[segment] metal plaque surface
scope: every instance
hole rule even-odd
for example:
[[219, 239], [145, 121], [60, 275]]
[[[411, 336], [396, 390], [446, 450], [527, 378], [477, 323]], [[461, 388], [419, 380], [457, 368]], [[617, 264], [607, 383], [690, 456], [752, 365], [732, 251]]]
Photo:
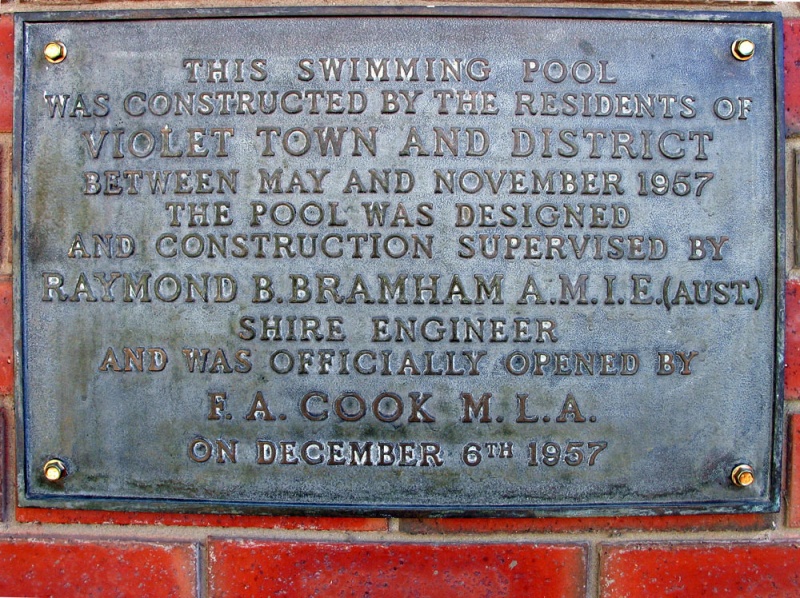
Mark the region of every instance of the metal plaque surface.
[[778, 15], [470, 10], [302, 12], [111, 13], [41, 14], [20, 16], [17, 114], [17, 346], [20, 504], [70, 507], [302, 512], [527, 514], [543, 512], [769, 511], [777, 508], [782, 347], [782, 174]]

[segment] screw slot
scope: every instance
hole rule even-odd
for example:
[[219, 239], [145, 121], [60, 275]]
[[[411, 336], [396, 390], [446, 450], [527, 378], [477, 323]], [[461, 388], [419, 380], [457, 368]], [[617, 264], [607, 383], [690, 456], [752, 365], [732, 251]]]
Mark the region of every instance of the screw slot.
[[57, 459], [51, 459], [46, 462], [43, 468], [43, 471], [46, 479], [51, 482], [56, 482], [62, 479], [68, 475], [67, 467], [63, 460]]
[[733, 42], [731, 49], [732, 54], [738, 61], [745, 61], [749, 60], [753, 57], [755, 50], [755, 45], [751, 40], [745, 39], [740, 39]]
[[749, 464], [739, 464], [731, 471], [731, 479], [734, 485], [738, 487], [746, 487], [751, 485], [755, 480], [755, 471]]
[[54, 41], [47, 44], [44, 49], [44, 55], [47, 61], [53, 64], [57, 64], [63, 61], [66, 57], [67, 53], [65, 45], [59, 41]]

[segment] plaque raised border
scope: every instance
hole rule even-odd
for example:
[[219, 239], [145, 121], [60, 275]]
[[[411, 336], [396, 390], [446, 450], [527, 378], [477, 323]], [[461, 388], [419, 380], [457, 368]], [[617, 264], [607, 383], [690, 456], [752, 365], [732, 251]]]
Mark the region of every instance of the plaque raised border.
[[[16, 405], [17, 417], [18, 501], [21, 506], [137, 510], [255, 512], [413, 516], [529, 516], [537, 514], [584, 515], [720, 512], [771, 512], [779, 509], [783, 403], [784, 235], [784, 164], [782, 96], [782, 21], [779, 13], [576, 10], [480, 7], [460, 8], [308, 8], [297, 8], [17, 13], [17, 58], [14, 151], [14, 248]], [[494, 472], [481, 473], [450, 446], [449, 474], [423, 482], [373, 474], [374, 468], [364, 468], [361, 477], [348, 482], [314, 472], [315, 486], [304, 489], [302, 481], [284, 494], [265, 492], [264, 478], [254, 484], [257, 491], [249, 495], [244, 488], [259, 475], [250, 464], [246, 474], [230, 472], [229, 486], [217, 479], [207, 492], [179, 471], [174, 482], [165, 470], [150, 480], [139, 471], [135, 486], [125, 486], [125, 476], [109, 476], [107, 489], [80, 476], [88, 469], [103, 480], [106, 473], [80, 459], [40, 445], [62, 426], [47, 421], [46, 410], [61, 418], [87, 418], [87, 408], [50, 398], [46, 409], [31, 401], [41, 401], [47, 381], [37, 380], [30, 359], [47, 346], [43, 339], [30, 340], [33, 320], [27, 320], [31, 298], [42, 294], [26, 276], [31, 246], [27, 246], [26, 191], [38, 183], [24, 179], [39, 148], [29, 145], [28, 95], [41, 90], [28, 88], [33, 71], [31, 41], [37, 28], [95, 23], [100, 30], [118, 23], [160, 23], [214, 27], [223, 20], [238, 23], [284, 19], [303, 25], [315, 19], [373, 19], [397, 24], [420, 16], [447, 20], [455, 28], [466, 26], [471, 19], [500, 19], [507, 24], [527, 20], [563, 25], [567, 33], [575, 23], [590, 21], [604, 26], [647, 27], [656, 24], [699, 27], [699, 31], [763, 25], [762, 38], [768, 40], [770, 74], [760, 75], [770, 86], [764, 93], [772, 98], [771, 123], [753, 134], [771, 149], [774, 189], [758, 189], [774, 193], [774, 204], [766, 198], [767, 207], [774, 206], [772, 271], [770, 280], [754, 280], [759, 305], [764, 300], [772, 313], [773, 345], [757, 347], [771, 354], [771, 390], [767, 411], [753, 426], [752, 436], [734, 432], [743, 447], [753, 438], [760, 447], [758, 455], [750, 457], [744, 447], [739, 458], [731, 449], [718, 449], [728, 461], [689, 472], [676, 467], [667, 495], [637, 493], [633, 483], [617, 485], [602, 481], [618, 474], [611, 463], [581, 489], [583, 482], [570, 474], [566, 460], [554, 480], [530, 477], [531, 492], [527, 497], [518, 489], [525, 469], [508, 472], [509, 485]], [[106, 429], [98, 438], [113, 449], [115, 442], [146, 442], [137, 432], [147, 431], [146, 424], [129, 420], [119, 424], [128, 431]], [[731, 481], [734, 466], [754, 462], [757, 483], [737, 489]], [[560, 452], [566, 449], [569, 440], [591, 441], [591, 432], [556, 434]], [[660, 475], [666, 461], [682, 462], [682, 451], [700, 450], [695, 446], [675, 446], [675, 455], [666, 454], [658, 460]], [[53, 462], [69, 476], [53, 481], [42, 470], [43, 464]], [[208, 412], [202, 401], [184, 421], [189, 428]], [[429, 493], [437, 484], [452, 485], [454, 499], [441, 492], [432, 499]], [[61, 379], [48, 380], [54, 396], [60, 393], [66, 370], [60, 369]], [[125, 467], [124, 459], [106, 460], [99, 467]], [[715, 441], [734, 431], [716, 428], [709, 433]], [[560, 401], [552, 415], [562, 408], [575, 418], [574, 408]], [[451, 432], [466, 452], [467, 435]], [[550, 487], [541, 498], [535, 488], [538, 482]], [[541, 452], [537, 458], [537, 471], [547, 469], [540, 459], [550, 455]], [[639, 38], [636, 42], [645, 56], [648, 40]], [[365, 498], [371, 483], [376, 487], [375, 499]], [[518, 487], [506, 497], [496, 495], [496, 485], [501, 494], [511, 487]], [[464, 493], [468, 478], [478, 490]], [[517, 459], [528, 447], [516, 444]], [[90, 391], [80, 400], [96, 400]], [[762, 297], [762, 282], [771, 290]], [[345, 432], [337, 432], [344, 441], [351, 440]], [[125, 69], [118, 61], [108, 68]], [[577, 266], [567, 266], [565, 270], [574, 274]], [[398, 444], [403, 437], [396, 435], [391, 439]], [[485, 445], [478, 450], [486, 460]], [[615, 433], [625, 435], [624, 424]], [[540, 443], [548, 440], [537, 431]], [[417, 468], [406, 476], [420, 475]], [[562, 489], [567, 498], [556, 498]], [[629, 446], [627, 458], [635, 458]], [[305, 468], [296, 478], [309, 474]]]

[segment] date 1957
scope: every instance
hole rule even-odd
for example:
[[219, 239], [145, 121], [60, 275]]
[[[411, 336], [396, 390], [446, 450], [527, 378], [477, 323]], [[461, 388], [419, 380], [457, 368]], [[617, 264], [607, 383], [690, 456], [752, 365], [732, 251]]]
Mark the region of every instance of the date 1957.
[[604, 441], [582, 442], [569, 442], [563, 446], [556, 442], [545, 442], [538, 446], [536, 441], [528, 443], [529, 466], [537, 466], [541, 464], [552, 467], [563, 463], [569, 466], [576, 467], [583, 465], [594, 466], [599, 454], [607, 448], [608, 442]]

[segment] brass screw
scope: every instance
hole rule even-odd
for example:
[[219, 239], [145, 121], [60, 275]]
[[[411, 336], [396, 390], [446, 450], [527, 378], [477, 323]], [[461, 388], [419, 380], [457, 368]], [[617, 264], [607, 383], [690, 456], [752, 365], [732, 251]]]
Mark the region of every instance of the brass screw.
[[63, 61], [66, 57], [67, 53], [65, 45], [59, 41], [54, 41], [47, 44], [44, 49], [44, 55], [47, 61], [54, 64], [57, 64]]
[[66, 463], [59, 459], [51, 459], [46, 462], [43, 469], [46, 479], [52, 482], [57, 482], [68, 475]]
[[738, 487], [746, 487], [751, 485], [755, 480], [755, 474], [754, 470], [750, 465], [744, 464], [739, 464], [731, 471], [731, 481]]
[[755, 50], [755, 45], [751, 40], [745, 39], [740, 39], [733, 42], [731, 49], [732, 54], [738, 61], [747, 61], [753, 57]]

